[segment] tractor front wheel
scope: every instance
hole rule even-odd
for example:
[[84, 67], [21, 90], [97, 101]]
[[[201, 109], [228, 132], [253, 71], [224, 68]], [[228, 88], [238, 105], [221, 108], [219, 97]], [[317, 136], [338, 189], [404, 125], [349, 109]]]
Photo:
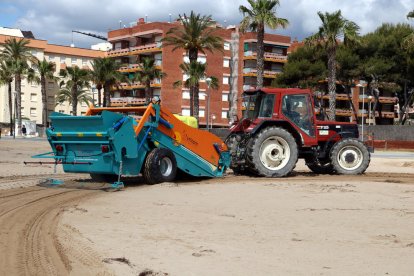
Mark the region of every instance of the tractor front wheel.
[[270, 127], [262, 130], [254, 137], [252, 139], [249, 143], [247, 151], [247, 164], [252, 171], [261, 176], [270, 177], [283, 177], [290, 173], [296, 165], [298, 158], [298, 148], [294, 137], [285, 129], [277, 127]]
[[176, 176], [177, 172], [177, 165], [176, 160], [174, 154], [170, 150], [163, 148], [154, 148], [148, 155], [145, 161], [143, 175], [146, 183], [151, 184], [156, 184], [164, 182], [170, 182], [174, 180]]
[[369, 165], [370, 161], [370, 154], [366, 146], [360, 141], [356, 139], [349, 138], [337, 142], [333, 147], [330, 154], [331, 162], [333, 166], [335, 171], [339, 174], [344, 174], [349, 175], [360, 174], [364, 173]]

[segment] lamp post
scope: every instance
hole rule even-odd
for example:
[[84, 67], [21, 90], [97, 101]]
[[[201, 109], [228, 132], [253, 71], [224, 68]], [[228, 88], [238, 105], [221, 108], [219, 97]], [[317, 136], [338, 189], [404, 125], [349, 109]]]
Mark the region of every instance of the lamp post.
[[13, 118], [14, 116], [13, 129], [13, 139], [17, 138], [16, 137], [16, 123], [17, 107], [17, 93], [18, 92], [14, 91], [14, 114]]
[[211, 78], [206, 78], [207, 89], [206, 93], [207, 99], [207, 108], [206, 125], [207, 131], [209, 131], [209, 126], [210, 110], [210, 90]]
[[173, 22], [172, 21], [172, 15], [173, 14], [169, 13], [169, 23]]

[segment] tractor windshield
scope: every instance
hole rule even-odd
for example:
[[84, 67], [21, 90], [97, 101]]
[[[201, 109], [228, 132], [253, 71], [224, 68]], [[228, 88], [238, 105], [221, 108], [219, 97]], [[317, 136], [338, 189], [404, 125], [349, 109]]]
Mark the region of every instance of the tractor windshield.
[[242, 106], [243, 118], [255, 119], [259, 117], [266, 118], [271, 118], [273, 113], [274, 105], [274, 101], [275, 95], [273, 94], [258, 93], [254, 94], [244, 94], [243, 99]]

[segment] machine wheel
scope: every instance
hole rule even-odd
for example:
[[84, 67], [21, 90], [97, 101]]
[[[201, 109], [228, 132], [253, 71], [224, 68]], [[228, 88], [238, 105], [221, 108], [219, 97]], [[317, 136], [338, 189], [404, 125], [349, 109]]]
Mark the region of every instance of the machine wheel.
[[118, 180], [118, 175], [112, 174], [97, 174], [91, 173], [90, 175], [93, 181], [100, 182], [106, 182], [110, 183], [114, 182]]
[[264, 129], [252, 139], [249, 143], [247, 151], [247, 162], [251, 170], [260, 176], [271, 177], [282, 177], [290, 173], [294, 168], [298, 159], [298, 150], [296, 142], [292, 135], [289, 132], [282, 128], [274, 127], [270, 127]]
[[231, 156], [232, 161], [230, 165], [230, 167], [235, 175], [241, 175], [245, 174], [245, 170], [234, 164], [233, 161], [234, 156], [237, 154], [237, 146], [238, 142], [236, 136], [237, 138], [237, 134], [232, 134], [226, 138], [225, 142], [227, 146]]
[[175, 179], [177, 172], [177, 165], [176, 160], [174, 154], [170, 150], [163, 148], [154, 148], [148, 155], [145, 162], [143, 175], [146, 183], [150, 184], [154, 184], [173, 181]]
[[305, 158], [305, 161], [308, 168], [313, 172], [319, 174], [333, 174], [335, 171], [333, 166], [331, 162], [322, 161], [315, 157], [310, 157], [312, 158]]
[[367, 148], [363, 143], [356, 139], [349, 138], [337, 142], [332, 148], [330, 157], [334, 169], [337, 173], [342, 174], [351, 175], [356, 174], [360, 174], [364, 173], [368, 166], [370, 162], [370, 154]]

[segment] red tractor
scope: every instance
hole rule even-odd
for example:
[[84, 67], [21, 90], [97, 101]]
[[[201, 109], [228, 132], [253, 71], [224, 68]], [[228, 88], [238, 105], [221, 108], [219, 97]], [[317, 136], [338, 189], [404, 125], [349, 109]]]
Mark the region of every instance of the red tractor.
[[231, 154], [231, 167], [235, 174], [253, 174], [268, 177], [281, 177], [287, 175], [295, 168], [298, 158], [304, 158], [307, 166], [315, 173], [361, 174], [365, 172], [370, 162], [370, 153], [368, 147], [359, 139], [358, 124], [347, 122], [323, 121], [317, 120], [311, 91], [307, 89], [285, 88], [264, 89], [243, 92], [242, 101], [242, 118], [234, 122], [230, 129], [231, 133], [225, 140]]

